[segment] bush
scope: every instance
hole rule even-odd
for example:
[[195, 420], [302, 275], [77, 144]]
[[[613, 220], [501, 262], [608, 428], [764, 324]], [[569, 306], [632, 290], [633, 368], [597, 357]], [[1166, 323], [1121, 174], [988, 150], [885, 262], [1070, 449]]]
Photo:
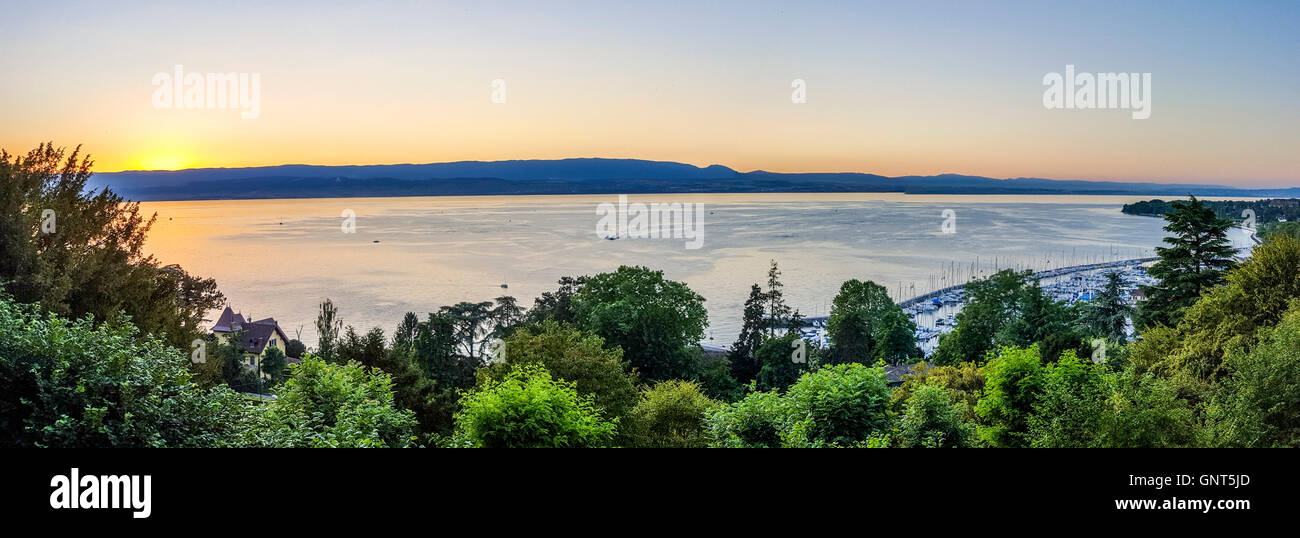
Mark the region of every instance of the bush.
[[978, 432], [983, 441], [995, 447], [1023, 447], [1028, 445], [1027, 432], [1034, 405], [1042, 392], [1042, 365], [1037, 346], [1026, 348], [1004, 347], [985, 367], [985, 390], [976, 407], [976, 413], [981, 422]]
[[774, 392], [754, 392], [734, 404], [722, 405], [710, 413], [706, 419], [710, 440], [710, 446], [717, 448], [778, 448], [783, 446], [783, 438], [789, 418], [786, 402], [780, 395]]
[[301, 362], [290, 366], [290, 378], [276, 391], [276, 399], [266, 402], [252, 412], [250, 417], [253, 425], [238, 442], [245, 446], [282, 447], [406, 447], [414, 444], [416, 423], [412, 412], [395, 407], [391, 379], [387, 374], [367, 369], [355, 362], [344, 365], [331, 364], [309, 354]]
[[456, 416], [456, 432], [453, 439], [453, 446], [493, 448], [564, 447], [605, 447], [612, 441], [618, 419], [605, 420], [590, 396], [579, 396], [573, 384], [555, 380], [541, 365], [527, 365], [510, 371], [501, 381], [487, 379], [477, 388], [464, 394], [460, 400], [461, 410]]
[[187, 366], [191, 358], [153, 338], [138, 341], [136, 328], [126, 323], [108, 323], [95, 327], [90, 318], [73, 321], [37, 313], [35, 305], [19, 305], [0, 293], [0, 438], [5, 446], [74, 447], [206, 447], [219, 445], [236, 430], [245, 405], [242, 398], [223, 386], [205, 390], [193, 382]]
[[632, 413], [633, 426], [632, 431], [635, 447], [681, 448], [704, 447], [708, 444], [704, 422], [707, 415], [718, 407], [718, 403], [704, 395], [697, 383], [677, 380], [672, 380], [659, 383], [645, 392]]
[[949, 391], [939, 386], [926, 384], [916, 389], [905, 405], [904, 417], [900, 420], [899, 443], [901, 447], [948, 448], [964, 448], [971, 447], [974, 441], [974, 427], [962, 418], [961, 411], [954, 403], [954, 395]]
[[530, 364], [541, 365], [556, 379], [572, 383], [579, 394], [591, 396], [607, 417], [625, 417], [637, 403], [639, 395], [636, 385], [636, 373], [627, 373], [627, 364], [622, 358], [622, 350], [606, 348], [603, 340], [599, 337], [547, 319], [536, 327], [519, 329], [505, 341], [504, 361], [479, 370], [480, 379], [504, 380], [508, 372]]
[[887, 430], [889, 423], [887, 412], [890, 393], [883, 368], [851, 363], [826, 367], [804, 375], [786, 392], [793, 418], [798, 424], [793, 427], [806, 436], [808, 443], [814, 446], [851, 446], [867, 441], [873, 434]]

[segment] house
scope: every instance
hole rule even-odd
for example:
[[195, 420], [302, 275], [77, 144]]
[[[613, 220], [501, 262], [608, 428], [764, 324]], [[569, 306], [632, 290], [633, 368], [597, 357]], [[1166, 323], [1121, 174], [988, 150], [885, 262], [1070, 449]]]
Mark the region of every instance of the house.
[[[259, 362], [269, 348], [274, 347], [284, 351], [289, 340], [274, 318], [269, 318], [253, 321], [246, 320], [242, 314], [235, 312], [227, 306], [212, 328], [212, 335], [222, 343], [230, 343], [232, 338], [237, 338], [238, 347], [243, 353], [246, 367], [257, 369]], [[300, 359], [286, 357], [287, 363], [298, 363]]]

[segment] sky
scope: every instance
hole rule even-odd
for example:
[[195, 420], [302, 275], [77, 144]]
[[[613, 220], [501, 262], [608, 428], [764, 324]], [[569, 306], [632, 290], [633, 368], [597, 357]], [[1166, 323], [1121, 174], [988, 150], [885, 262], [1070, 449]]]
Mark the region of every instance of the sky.
[[[45, 140], [93, 154], [97, 171], [301, 164], [375, 164], [570, 157], [641, 158], [784, 172], [856, 171], [891, 175], [957, 173], [983, 176], [1205, 183], [1252, 187], [1300, 186], [1300, 2], [807, 2], [313, 2], [0, 2], [0, 148], [22, 154]], [[1064, 72], [1068, 64], [1085, 73], [1151, 73], [1149, 119], [1118, 109], [1050, 109], [1044, 106], [1045, 75]], [[256, 73], [260, 83], [258, 115], [245, 120], [237, 109], [156, 107], [155, 74], [172, 73], [177, 64], [187, 73]], [[805, 102], [793, 103], [795, 79], [803, 80]]]

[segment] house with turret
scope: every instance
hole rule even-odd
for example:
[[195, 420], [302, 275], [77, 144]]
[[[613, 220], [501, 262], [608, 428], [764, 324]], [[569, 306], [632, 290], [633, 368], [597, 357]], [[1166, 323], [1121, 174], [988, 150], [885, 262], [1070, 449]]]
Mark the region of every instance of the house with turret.
[[[256, 370], [267, 350], [273, 347], [285, 351], [289, 340], [274, 318], [265, 318], [260, 320], [250, 321], [241, 314], [234, 311], [227, 306], [212, 328], [212, 335], [223, 344], [229, 344], [234, 340], [243, 354], [245, 367]], [[295, 363], [300, 360], [286, 357], [286, 362]]]

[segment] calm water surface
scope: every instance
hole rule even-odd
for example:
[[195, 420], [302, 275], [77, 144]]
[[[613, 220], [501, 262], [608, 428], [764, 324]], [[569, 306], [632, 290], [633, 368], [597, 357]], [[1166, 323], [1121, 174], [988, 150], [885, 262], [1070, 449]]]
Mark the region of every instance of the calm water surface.
[[[753, 194], [631, 195], [631, 202], [689, 202], [706, 204], [703, 247], [688, 251], [682, 239], [603, 239], [596, 233], [596, 205], [618, 199], [609, 195], [431, 197], [169, 202], [143, 203], [142, 208], [159, 216], [145, 247], [163, 263], [179, 263], [190, 272], [216, 279], [231, 306], [249, 316], [276, 318], [291, 338], [300, 330], [303, 341], [313, 347], [317, 336], [313, 324], [319, 303], [328, 296], [338, 304], [343, 322], [362, 330], [378, 325], [389, 334], [407, 310], [422, 314], [459, 301], [484, 301], [509, 293], [526, 306], [563, 276], [599, 273], [632, 263], [664, 270], [668, 278], [683, 281], [706, 299], [710, 322], [706, 344], [728, 346], [737, 333], [741, 311], [751, 283], [765, 281], [769, 259], [780, 262], [787, 300], [806, 316], [824, 315], [841, 282], [853, 278], [877, 281], [897, 296], [910, 296], [1001, 267], [1035, 268], [1150, 256], [1163, 236], [1161, 219], [1122, 215], [1121, 205], [1141, 198], [1098, 196], [969, 196], [835, 193], [831, 194]], [[956, 213], [956, 233], [944, 234], [941, 229], [945, 208]], [[355, 212], [355, 233], [342, 233], [343, 211]]]

